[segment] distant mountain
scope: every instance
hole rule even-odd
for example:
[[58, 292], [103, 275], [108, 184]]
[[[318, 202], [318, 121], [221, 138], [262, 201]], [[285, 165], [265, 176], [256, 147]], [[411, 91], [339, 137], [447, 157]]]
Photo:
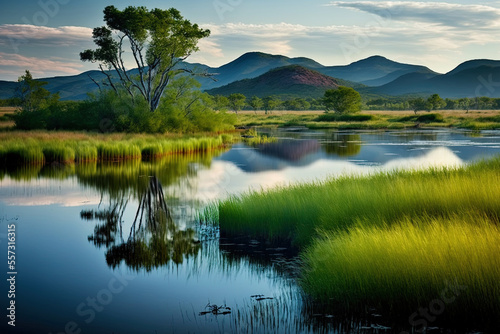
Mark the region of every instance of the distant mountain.
[[[212, 73], [215, 80], [204, 77], [197, 78], [202, 85], [201, 89], [207, 91], [246, 79], [254, 79], [275, 69], [296, 65], [336, 79], [338, 85], [351, 86], [366, 94], [375, 95], [380, 94], [385, 95], [424, 94], [437, 93], [445, 97], [476, 96], [476, 91], [489, 96], [500, 97], [500, 90], [496, 83], [500, 81], [500, 61], [483, 59], [464, 62], [448, 73], [444, 74], [437, 73], [424, 66], [413, 65], [395, 62], [381, 56], [374, 56], [343, 66], [324, 66], [314, 60], [302, 57], [294, 58], [257, 52], [251, 52], [243, 55], [231, 62], [218, 68], [210, 67], [202, 64], [182, 63], [181, 66], [196, 72]], [[40, 79], [48, 82], [46, 88], [53, 93], [59, 92], [63, 100], [83, 100], [89, 92], [97, 91], [97, 87], [90, 77], [97, 81], [102, 81], [105, 76], [98, 71], [90, 71], [75, 76], [57, 77]], [[13, 96], [17, 82], [0, 81], [0, 99], [8, 98]], [[308, 87], [302, 94], [299, 90], [289, 91], [289, 95], [296, 95], [297, 91], [302, 97], [309, 93], [314, 85], [302, 84]], [[268, 75], [265, 79], [270, 81], [269, 85], [278, 87], [275, 79]], [[248, 83], [237, 83], [247, 90]], [[311, 94], [316, 94], [321, 90], [316, 87]], [[277, 92], [283, 95], [282, 86]], [[259, 87], [266, 86], [260, 81]], [[133, 74], [138, 70], [131, 70]], [[372, 87], [367, 89], [364, 85]]]
[[394, 80], [398, 77], [405, 74], [416, 72], [436, 73], [424, 66], [412, 65], [395, 62], [384, 57], [380, 56], [373, 56], [368, 58], [355, 62], [345, 66], [335, 66], [319, 69], [320, 72], [330, 76], [364, 84], [371, 86], [379, 86], [390, 82]]
[[255, 78], [273, 69], [291, 65], [298, 65], [313, 69], [323, 68], [324, 66], [310, 59], [302, 57], [298, 58], [290, 58], [279, 55], [274, 55], [258, 52], [248, 52], [231, 62], [218, 68], [205, 68], [206, 72], [215, 74], [214, 77], [215, 81], [211, 79], [205, 78], [198, 79], [202, 85], [202, 89], [207, 90], [213, 88], [220, 87], [239, 80]]
[[213, 95], [229, 95], [233, 93], [241, 93], [248, 97], [254, 96], [263, 97], [272, 95], [284, 97], [318, 97], [323, 96], [325, 91], [329, 89], [336, 89], [339, 85], [339, 81], [316, 71], [297, 65], [292, 65], [270, 70], [264, 74], [256, 78], [237, 81], [227, 85], [206, 91]]
[[477, 60], [473, 60], [467, 61], [459, 65], [454, 69], [446, 74], [448, 75], [452, 75], [465, 70], [474, 69], [483, 66], [496, 67], [500, 67], [500, 61], [495, 60], [483, 59], [475, 59]]
[[402, 76], [390, 83], [382, 86], [368, 89], [371, 93], [393, 95], [418, 94], [431, 94], [436, 93], [445, 98], [454, 98], [484, 96], [494, 97], [496, 98], [500, 97], [500, 61], [488, 60], [474, 60], [463, 63], [450, 72], [440, 75], [435, 75], [428, 73], [413, 73]]

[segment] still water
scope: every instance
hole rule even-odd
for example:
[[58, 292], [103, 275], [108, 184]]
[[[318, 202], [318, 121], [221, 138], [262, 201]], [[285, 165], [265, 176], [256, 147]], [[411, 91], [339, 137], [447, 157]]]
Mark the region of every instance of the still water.
[[[364, 132], [305, 131], [300, 129], [263, 131], [281, 139], [278, 143], [254, 147], [238, 144], [227, 150], [208, 154], [168, 157], [158, 161], [73, 165], [30, 166], [16, 169], [0, 166], [0, 247], [3, 260], [0, 333], [262, 333], [363, 332], [378, 333], [412, 331], [407, 319], [383, 319], [373, 309], [360, 316], [330, 312], [309, 301], [302, 293], [297, 281], [299, 274], [296, 252], [286, 247], [262, 244], [259, 240], [220, 240], [216, 229], [200, 225], [196, 219], [196, 212], [209, 202], [253, 189], [259, 190], [295, 182], [302, 182], [346, 174], [362, 175], [382, 170], [461, 165], [500, 154], [500, 132], [475, 133], [444, 130], [420, 131]], [[16, 247], [15, 299], [7, 296], [10, 286], [7, 282], [7, 235], [9, 226], [15, 225]], [[7, 325], [10, 300], [15, 300], [15, 327]], [[157, 215], [156, 203], [166, 203], [169, 215]]]

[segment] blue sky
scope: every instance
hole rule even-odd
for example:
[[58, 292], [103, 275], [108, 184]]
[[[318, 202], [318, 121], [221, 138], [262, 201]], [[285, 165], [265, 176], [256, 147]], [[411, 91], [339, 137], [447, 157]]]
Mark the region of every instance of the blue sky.
[[200, 42], [200, 51], [187, 60], [193, 62], [200, 62], [212, 66], [219, 66], [235, 59], [245, 52], [258, 51], [295, 57], [309, 57], [325, 65], [344, 65], [374, 55], [381, 55], [396, 61], [424, 65], [438, 72], [447, 72], [465, 60], [481, 58], [500, 59], [500, 1], [487, 1], [479, 3], [472, 1], [345, 1], [315, 0], [305, 1], [283, 0], [270, 1], [258, 0], [193, 0], [135, 1], [59, 0], [18, 0], [3, 4], [0, 13], [0, 80], [16, 80], [27, 68], [37, 77], [42, 77], [77, 74], [90, 69], [97, 69], [94, 64], [79, 62], [79, 52], [92, 47], [91, 36], [92, 28], [103, 25], [102, 8], [111, 4], [121, 9], [129, 5], [165, 8], [175, 7], [180, 10], [184, 17], [212, 31], [212, 35]]

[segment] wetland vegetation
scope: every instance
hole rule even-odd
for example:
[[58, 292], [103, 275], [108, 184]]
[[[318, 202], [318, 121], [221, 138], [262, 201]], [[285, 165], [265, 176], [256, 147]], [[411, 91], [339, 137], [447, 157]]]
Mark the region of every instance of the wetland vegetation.
[[221, 201], [205, 212], [212, 221], [218, 221], [224, 236], [250, 235], [260, 240], [287, 242], [298, 246], [302, 251], [301, 283], [305, 291], [320, 300], [325, 300], [351, 308], [371, 306], [391, 314], [409, 314], [438, 297], [450, 281], [464, 289], [446, 308], [446, 318], [454, 320], [480, 320], [492, 324], [500, 309], [498, 283], [500, 277], [499, 240], [499, 205], [497, 199], [500, 195], [500, 157], [463, 167], [414, 171], [396, 171], [380, 173], [365, 177], [346, 176], [305, 184], [296, 184], [266, 191], [250, 192]]

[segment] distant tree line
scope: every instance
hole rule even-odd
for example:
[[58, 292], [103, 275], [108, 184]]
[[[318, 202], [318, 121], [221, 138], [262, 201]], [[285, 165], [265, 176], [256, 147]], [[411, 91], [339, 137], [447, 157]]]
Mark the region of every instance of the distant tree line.
[[309, 98], [291, 98], [285, 99], [278, 96], [267, 96], [262, 98], [257, 96], [247, 97], [245, 95], [238, 93], [227, 96], [217, 95], [212, 97], [213, 100], [218, 110], [232, 111], [236, 113], [242, 110], [264, 111], [268, 113], [279, 110], [303, 111], [310, 110], [325, 110], [323, 99]]
[[447, 98], [443, 99], [437, 94], [433, 94], [427, 98], [420, 97], [414, 98], [382, 98], [372, 99], [366, 102], [366, 109], [371, 110], [413, 110], [415, 113], [419, 111], [448, 110], [495, 110], [500, 109], [500, 98], [482, 97], [453, 99]]

